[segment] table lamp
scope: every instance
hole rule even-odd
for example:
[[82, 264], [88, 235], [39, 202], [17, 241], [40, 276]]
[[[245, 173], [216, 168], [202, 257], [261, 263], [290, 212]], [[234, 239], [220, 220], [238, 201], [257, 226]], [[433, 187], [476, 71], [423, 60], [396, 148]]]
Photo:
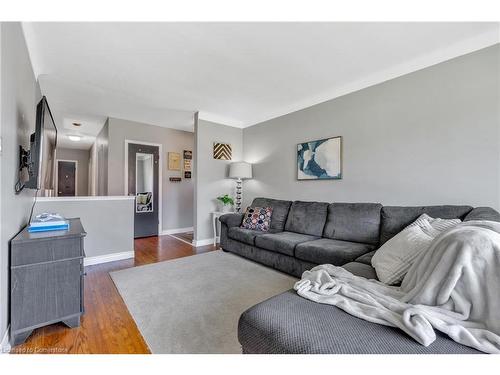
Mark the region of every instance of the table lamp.
[[245, 162], [235, 162], [230, 164], [229, 177], [235, 179], [237, 184], [236, 189], [236, 212], [241, 212], [242, 185], [242, 179], [252, 179], [252, 164]]

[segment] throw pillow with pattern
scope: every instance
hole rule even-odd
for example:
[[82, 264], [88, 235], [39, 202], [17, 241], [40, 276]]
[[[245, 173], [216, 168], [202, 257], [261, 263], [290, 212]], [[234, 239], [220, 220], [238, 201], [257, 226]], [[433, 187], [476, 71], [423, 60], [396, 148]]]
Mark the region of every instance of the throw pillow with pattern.
[[271, 207], [247, 207], [246, 211], [244, 215], [243, 220], [241, 227], [246, 229], [262, 231], [268, 231], [270, 227], [271, 218], [273, 210]]

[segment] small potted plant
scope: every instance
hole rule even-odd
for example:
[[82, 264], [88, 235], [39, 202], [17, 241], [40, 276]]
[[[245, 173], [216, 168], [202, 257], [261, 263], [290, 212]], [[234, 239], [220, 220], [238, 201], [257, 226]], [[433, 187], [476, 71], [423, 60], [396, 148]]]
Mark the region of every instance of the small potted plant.
[[234, 205], [234, 201], [233, 198], [226, 194], [223, 196], [216, 197], [219, 202], [220, 210], [222, 212], [231, 212], [232, 209], [230, 208]]

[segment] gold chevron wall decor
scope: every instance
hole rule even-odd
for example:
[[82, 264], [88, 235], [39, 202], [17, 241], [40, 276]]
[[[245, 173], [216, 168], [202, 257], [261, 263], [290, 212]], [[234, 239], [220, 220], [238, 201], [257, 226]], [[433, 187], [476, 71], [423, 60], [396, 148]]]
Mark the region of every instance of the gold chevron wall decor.
[[223, 160], [232, 160], [232, 149], [230, 144], [229, 144], [214, 142], [213, 147], [213, 157], [214, 159]]

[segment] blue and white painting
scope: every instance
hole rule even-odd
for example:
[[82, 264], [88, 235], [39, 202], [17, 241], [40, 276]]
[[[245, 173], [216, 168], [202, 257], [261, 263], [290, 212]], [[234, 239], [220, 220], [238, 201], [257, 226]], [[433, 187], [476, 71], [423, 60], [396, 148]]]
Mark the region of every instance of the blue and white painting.
[[341, 155], [342, 149], [342, 137], [331, 138], [313, 141], [305, 143], [301, 143], [297, 145], [297, 165], [298, 171], [297, 175], [299, 180], [330, 179], [342, 179], [342, 159]]

